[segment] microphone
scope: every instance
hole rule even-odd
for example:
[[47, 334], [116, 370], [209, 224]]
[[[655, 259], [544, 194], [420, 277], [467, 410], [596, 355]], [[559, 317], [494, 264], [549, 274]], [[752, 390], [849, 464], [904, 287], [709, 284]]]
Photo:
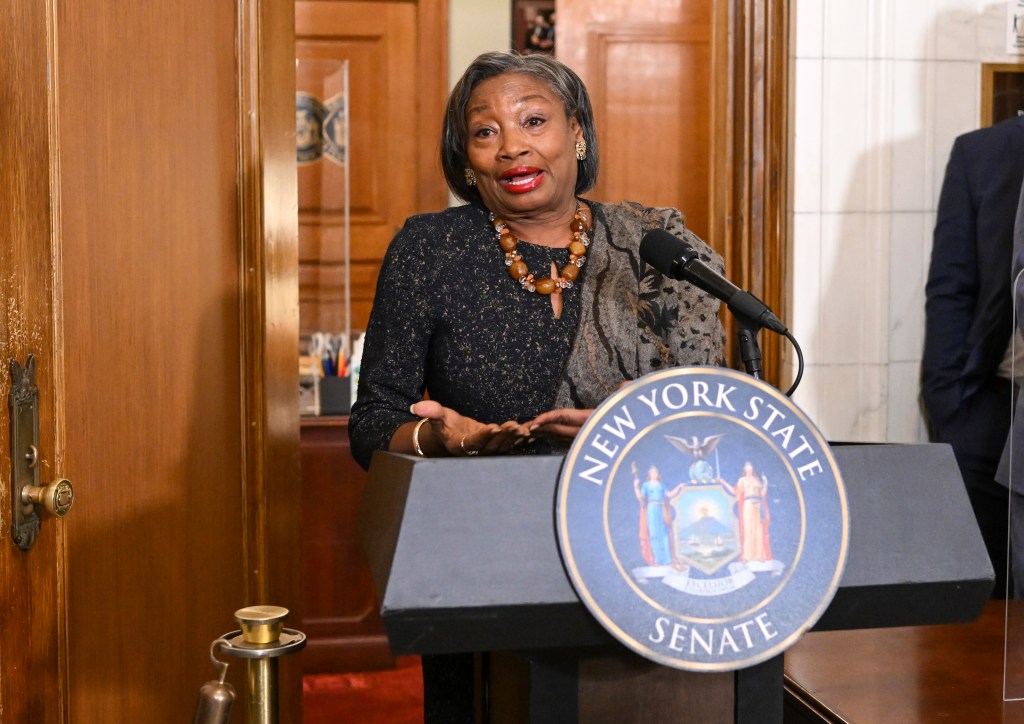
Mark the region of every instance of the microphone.
[[640, 257], [660, 272], [674, 279], [689, 282], [726, 303], [730, 310], [739, 317], [781, 334], [787, 334], [787, 328], [766, 305], [754, 295], [737, 287], [702, 261], [692, 247], [680, 238], [663, 229], [655, 229], [644, 235], [639, 248]]

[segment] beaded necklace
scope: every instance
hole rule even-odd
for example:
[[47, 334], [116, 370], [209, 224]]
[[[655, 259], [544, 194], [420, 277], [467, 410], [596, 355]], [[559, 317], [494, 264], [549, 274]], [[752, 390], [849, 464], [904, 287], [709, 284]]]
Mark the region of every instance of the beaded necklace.
[[549, 277], [536, 278], [528, 269], [517, 250], [519, 240], [514, 236], [505, 221], [489, 212], [489, 218], [495, 230], [501, 248], [505, 254], [505, 263], [512, 278], [519, 282], [528, 291], [544, 295], [561, 294], [563, 290], [571, 288], [586, 260], [586, 253], [589, 242], [590, 220], [585, 210], [577, 203], [575, 214], [568, 226], [573, 237], [568, 245], [569, 261], [561, 270], [561, 276], [555, 280]]

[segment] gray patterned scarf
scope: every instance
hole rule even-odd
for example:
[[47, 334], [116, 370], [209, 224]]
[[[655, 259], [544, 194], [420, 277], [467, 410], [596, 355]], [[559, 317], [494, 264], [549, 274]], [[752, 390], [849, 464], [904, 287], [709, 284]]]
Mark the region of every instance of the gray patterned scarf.
[[667, 278], [640, 259], [638, 249], [644, 233], [660, 227], [686, 240], [710, 266], [721, 272], [725, 261], [687, 228], [682, 213], [672, 208], [648, 208], [632, 202], [610, 205], [588, 202], [593, 210], [592, 241], [588, 251], [581, 290], [581, 315], [576, 337], [557, 390], [554, 408], [593, 409], [624, 382], [654, 371], [681, 365], [722, 365], [725, 336], [718, 316], [719, 301], [688, 284]]

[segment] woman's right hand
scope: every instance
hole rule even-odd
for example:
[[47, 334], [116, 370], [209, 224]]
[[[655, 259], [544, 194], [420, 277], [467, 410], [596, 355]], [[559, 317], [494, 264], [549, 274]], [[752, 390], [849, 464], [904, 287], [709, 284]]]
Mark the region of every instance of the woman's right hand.
[[490, 455], [506, 453], [530, 437], [529, 429], [513, 420], [500, 424], [484, 424], [463, 415], [432, 400], [425, 400], [413, 404], [410, 408], [413, 415], [430, 420], [420, 428], [418, 438], [419, 445], [426, 456], [438, 455], [469, 456], [480, 454]]

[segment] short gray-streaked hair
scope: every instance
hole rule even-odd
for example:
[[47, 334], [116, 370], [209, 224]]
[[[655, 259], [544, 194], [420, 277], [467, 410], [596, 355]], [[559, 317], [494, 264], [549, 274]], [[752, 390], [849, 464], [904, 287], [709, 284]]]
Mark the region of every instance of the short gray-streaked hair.
[[592, 109], [589, 95], [581, 79], [566, 65], [545, 54], [520, 55], [514, 52], [489, 52], [480, 55], [472, 62], [454, 87], [448, 99], [441, 140], [441, 164], [448, 186], [457, 197], [469, 202], [481, 201], [479, 191], [466, 183], [465, 170], [469, 165], [466, 151], [468, 136], [466, 112], [471, 93], [480, 82], [507, 73], [523, 73], [544, 81], [562, 102], [567, 118], [575, 117], [580, 126], [587, 146], [586, 159], [578, 162], [578, 174], [574, 194], [579, 195], [591, 189], [596, 184], [598, 171], [598, 149]]

